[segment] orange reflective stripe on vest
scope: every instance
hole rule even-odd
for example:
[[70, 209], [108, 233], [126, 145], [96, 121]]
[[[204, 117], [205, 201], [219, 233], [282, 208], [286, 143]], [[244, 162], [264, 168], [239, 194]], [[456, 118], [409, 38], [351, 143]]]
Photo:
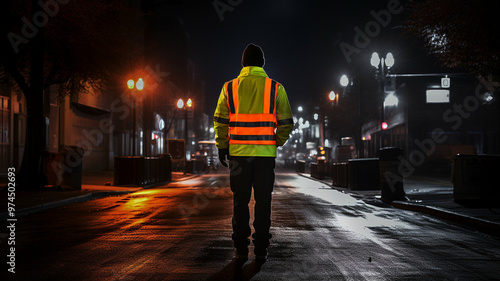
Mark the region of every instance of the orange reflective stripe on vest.
[[225, 84], [227, 94], [227, 98], [229, 110], [229, 144], [276, 145], [276, 138], [275, 134], [276, 122], [276, 114], [275, 110], [276, 104], [276, 97], [279, 84], [271, 79], [267, 78], [265, 80], [263, 108], [263, 113], [238, 113], [238, 93], [239, 79], [237, 78]]

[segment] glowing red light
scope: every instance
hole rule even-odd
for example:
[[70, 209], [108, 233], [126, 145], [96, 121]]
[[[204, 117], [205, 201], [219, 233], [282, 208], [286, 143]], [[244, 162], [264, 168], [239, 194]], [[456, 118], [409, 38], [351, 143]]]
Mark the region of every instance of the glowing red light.
[[386, 130], [388, 127], [388, 123], [386, 122], [382, 122], [381, 126], [382, 130]]

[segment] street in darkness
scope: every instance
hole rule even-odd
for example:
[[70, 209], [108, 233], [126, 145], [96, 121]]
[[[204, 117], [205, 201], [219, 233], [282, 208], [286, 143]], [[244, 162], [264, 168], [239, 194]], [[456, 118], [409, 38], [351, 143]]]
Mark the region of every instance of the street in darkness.
[[114, 196], [36, 213], [17, 219], [16, 280], [257, 280], [494, 280], [499, 278], [500, 241], [496, 238], [438, 220], [421, 214], [385, 206], [377, 200], [357, 198], [296, 174], [278, 170], [273, 198], [271, 231], [273, 235], [267, 262], [257, 264], [252, 253], [245, 264], [235, 263], [231, 236], [232, 196], [228, 174], [220, 172], [216, 174], [205, 174], [189, 180], [121, 196]]
[[[213, 0], [209, 1], [167, 0], [6, 0], [1, 4], [0, 103], [0, 216], [4, 223], [0, 233], [0, 252], [4, 259], [0, 280], [99, 280], [435, 280], [439, 281], [500, 280], [500, 176], [500, 23], [497, 19], [500, 1], [433, 0], [287, 1]], [[221, 165], [225, 156], [244, 157], [264, 182], [271, 177], [272, 164], [278, 163], [272, 206], [271, 243], [267, 260], [257, 262], [251, 245], [248, 261], [236, 261], [232, 238], [233, 201], [228, 170]], [[267, 244], [268, 191], [263, 210], [267, 217], [256, 235], [259, 258]], [[233, 178], [246, 176], [246, 165], [233, 159]], [[232, 180], [233, 190], [238, 190], [246, 179]]]

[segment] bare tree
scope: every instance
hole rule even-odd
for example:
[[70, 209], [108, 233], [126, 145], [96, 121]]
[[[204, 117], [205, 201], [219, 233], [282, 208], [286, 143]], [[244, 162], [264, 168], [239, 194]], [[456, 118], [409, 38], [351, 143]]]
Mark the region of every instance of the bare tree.
[[[496, 103], [497, 111], [500, 116], [499, 90], [500, 86], [500, 22], [498, 18], [500, 7], [500, 1], [478, 0], [474, 1], [466, 0], [424, 0], [418, 1], [414, 0], [411, 4], [406, 26], [407, 30], [423, 40], [428, 51], [434, 54], [444, 66], [465, 68], [475, 75], [483, 85], [490, 98], [489, 104]], [[496, 147], [500, 147], [500, 123], [496, 133]]]
[[422, 1], [412, 1], [408, 18], [406, 24], [408, 31], [424, 40], [426, 48], [438, 58], [445, 67], [463, 67], [468, 69], [477, 76], [500, 75], [500, 23], [498, 19], [500, 5], [499, 1], [479, 0], [475, 1], [463, 0], [424, 0]]
[[45, 177], [44, 156], [46, 143], [44, 113], [44, 91], [51, 85], [57, 84], [59, 97], [89, 93], [102, 93], [108, 85], [125, 75], [127, 71], [134, 68], [133, 64], [140, 62], [140, 24], [140, 14], [132, 1], [108, 0], [24, 0], [20, 1], [6, 0], [0, 4], [2, 38], [0, 43], [3, 49], [0, 55], [0, 80], [25, 96], [27, 105], [27, 121], [26, 144], [19, 179], [22, 186], [32, 188], [43, 188]]

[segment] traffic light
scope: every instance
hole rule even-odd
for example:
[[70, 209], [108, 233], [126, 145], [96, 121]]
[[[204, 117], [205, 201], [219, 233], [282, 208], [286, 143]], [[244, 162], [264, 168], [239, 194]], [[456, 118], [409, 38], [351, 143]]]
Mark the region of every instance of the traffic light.
[[388, 127], [388, 123], [386, 122], [382, 122], [381, 126], [382, 130], [386, 130]]

